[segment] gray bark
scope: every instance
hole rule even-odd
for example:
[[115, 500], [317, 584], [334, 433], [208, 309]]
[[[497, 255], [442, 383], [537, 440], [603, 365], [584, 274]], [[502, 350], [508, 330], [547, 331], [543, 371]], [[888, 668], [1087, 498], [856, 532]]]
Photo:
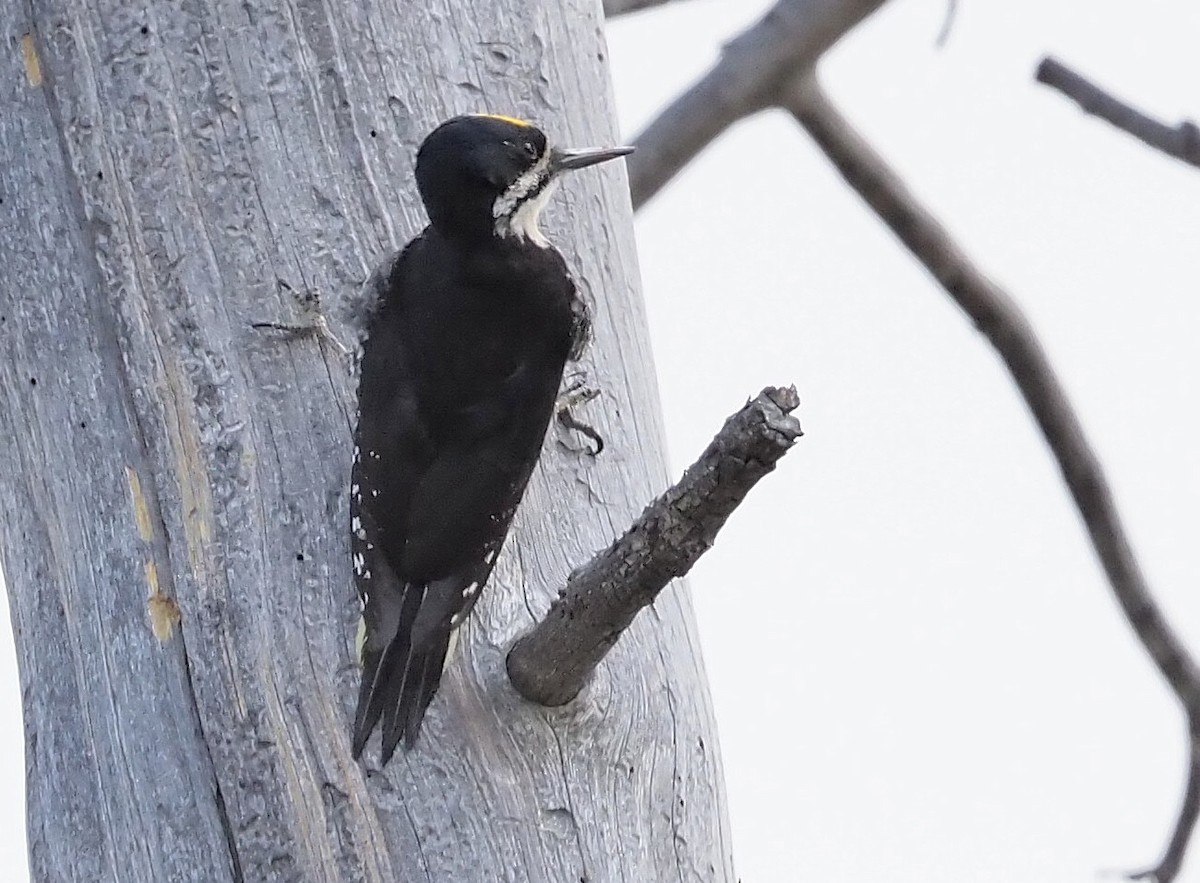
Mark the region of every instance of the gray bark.
[[676, 585], [633, 625], [586, 691], [564, 708], [546, 709], [521, 701], [504, 676], [504, 652], [546, 610], [571, 568], [608, 543], [667, 481], [653, 373], [637, 278], [626, 180], [618, 167], [575, 176], [556, 200], [547, 223], [595, 309], [598, 337], [586, 367], [605, 395], [586, 412], [608, 442], [595, 461], [550, 438], [507, 548], [425, 724], [421, 745], [382, 771], [350, 761], [348, 732], [357, 681], [352, 648], [357, 611], [350, 580], [347, 519], [351, 392], [342, 358], [315, 339], [284, 340], [249, 326], [299, 317], [288, 287], [320, 290], [329, 309], [423, 223], [411, 183], [413, 149], [433, 123], [456, 112], [485, 109], [535, 118], [560, 140], [597, 145], [615, 140], [598, 3], [579, 0], [545, 6], [488, 0], [383, 5], [274, 0], [0, 4], [0, 26], [9, 49], [0, 95], [0, 539], [18, 650], [26, 722], [30, 858], [37, 881], [478, 881], [733, 880], [719, 755], [689, 599]]

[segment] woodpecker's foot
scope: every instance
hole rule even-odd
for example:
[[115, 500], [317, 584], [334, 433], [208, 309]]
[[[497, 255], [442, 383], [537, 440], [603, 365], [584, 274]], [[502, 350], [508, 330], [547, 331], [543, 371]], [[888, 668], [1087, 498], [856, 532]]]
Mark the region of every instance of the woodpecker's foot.
[[292, 337], [316, 336], [318, 340], [326, 342], [344, 357], [350, 356], [350, 351], [331, 330], [321, 308], [319, 291], [312, 289], [294, 290], [286, 281], [278, 279], [279, 287], [291, 294], [304, 312], [309, 314], [312, 318], [308, 324], [290, 324], [270, 322], [252, 322], [251, 327], [261, 330], [273, 330], [282, 332]]
[[604, 439], [595, 428], [575, 417], [573, 410], [597, 398], [601, 390], [589, 387], [582, 378], [575, 378], [557, 400], [555, 408], [557, 422], [566, 429], [578, 432], [594, 442], [594, 448], [576, 449], [586, 452], [589, 456], [596, 457], [601, 453], [605, 445]]
[[336, 336], [329, 327], [327, 321], [323, 315], [317, 315], [312, 323], [307, 325], [298, 325], [269, 322], [258, 322], [252, 323], [251, 327], [261, 330], [275, 330], [293, 337], [315, 336], [320, 340], [325, 341], [343, 356], [349, 356], [350, 351]]

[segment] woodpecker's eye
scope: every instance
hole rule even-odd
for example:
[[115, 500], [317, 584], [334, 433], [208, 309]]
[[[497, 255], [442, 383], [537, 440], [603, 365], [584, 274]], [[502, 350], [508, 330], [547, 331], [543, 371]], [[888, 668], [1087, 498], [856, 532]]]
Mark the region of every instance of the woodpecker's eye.
[[526, 159], [536, 159], [539, 154], [537, 148], [531, 141], [517, 142], [507, 140], [502, 143], [514, 154], [521, 153]]

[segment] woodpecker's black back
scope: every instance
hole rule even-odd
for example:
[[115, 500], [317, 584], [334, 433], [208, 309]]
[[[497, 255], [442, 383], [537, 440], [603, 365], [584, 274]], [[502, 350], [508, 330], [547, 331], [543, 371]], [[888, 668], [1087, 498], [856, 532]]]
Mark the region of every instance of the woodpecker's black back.
[[417, 178], [432, 223], [369, 281], [371, 305], [361, 345], [356, 446], [351, 482], [352, 549], [355, 579], [363, 605], [365, 636], [361, 652], [363, 675], [353, 735], [354, 754], [360, 754], [372, 730], [382, 721], [382, 759], [385, 764], [402, 737], [411, 749], [441, 677], [451, 633], [468, 614], [490, 574], [538, 456], [566, 362], [586, 333], [586, 314], [561, 255], [536, 230], [536, 214], [559, 164], [570, 169], [534, 127], [507, 118], [465, 117], [446, 122], [427, 139], [418, 155]]

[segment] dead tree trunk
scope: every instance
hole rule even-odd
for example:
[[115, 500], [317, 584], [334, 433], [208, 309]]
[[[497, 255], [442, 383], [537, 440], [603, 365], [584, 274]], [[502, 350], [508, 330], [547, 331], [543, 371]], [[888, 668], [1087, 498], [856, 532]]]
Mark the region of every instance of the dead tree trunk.
[[26, 722], [30, 856], [37, 881], [566, 881], [733, 880], [718, 747], [688, 597], [675, 587], [635, 624], [582, 695], [563, 709], [543, 709], [521, 700], [505, 678], [504, 653], [545, 609], [572, 567], [609, 542], [666, 482], [653, 371], [639, 294], [626, 181], [617, 167], [570, 179], [550, 213], [548, 227], [573, 264], [597, 315], [597, 341], [586, 367], [604, 395], [586, 411], [608, 442], [595, 461], [551, 437], [503, 559], [427, 720], [420, 747], [382, 771], [350, 761], [348, 731], [357, 679], [351, 651], [357, 614], [348, 559], [349, 382], [341, 358], [314, 339], [285, 340], [250, 328], [255, 321], [299, 321], [294, 292], [318, 291], [331, 311], [381, 257], [424, 224], [410, 180], [415, 144], [436, 121], [459, 111], [490, 110], [533, 118], [564, 142], [614, 142], [599, 3], [530, 4], [473, 0], [438, 3], [321, 3], [314, 0], [39, 1], [0, 4], [6, 58], [0, 91], [0, 540], [16, 635]]

